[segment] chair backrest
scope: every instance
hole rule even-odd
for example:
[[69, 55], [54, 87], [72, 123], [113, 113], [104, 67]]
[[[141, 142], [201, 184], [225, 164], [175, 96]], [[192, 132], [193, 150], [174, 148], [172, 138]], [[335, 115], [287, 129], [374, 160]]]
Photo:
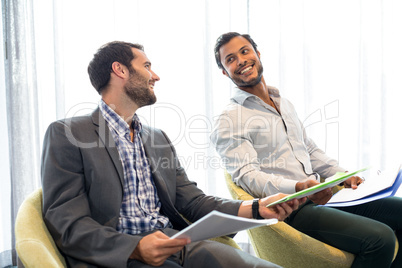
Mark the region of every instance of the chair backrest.
[[16, 250], [20, 259], [25, 267], [67, 267], [64, 257], [60, 253], [55, 244], [42, 218], [42, 189], [40, 188], [29, 195], [20, 206], [17, 216], [15, 226]]

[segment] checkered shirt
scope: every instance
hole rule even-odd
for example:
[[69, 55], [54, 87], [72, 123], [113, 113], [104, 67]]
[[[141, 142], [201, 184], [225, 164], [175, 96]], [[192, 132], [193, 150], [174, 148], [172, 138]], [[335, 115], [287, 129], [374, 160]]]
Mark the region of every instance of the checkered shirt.
[[131, 143], [130, 130], [129, 125], [102, 100], [99, 105], [101, 112], [107, 123], [117, 147], [120, 157], [124, 172], [124, 193], [117, 230], [122, 233], [132, 234], [136, 234], [166, 227], [170, 225], [168, 218], [160, 214], [161, 203], [158, 197], [157, 192], [152, 176], [149, 164], [146, 157], [141, 137], [142, 126], [137, 115], [135, 114], [132, 121], [132, 127], [134, 130], [134, 141]]

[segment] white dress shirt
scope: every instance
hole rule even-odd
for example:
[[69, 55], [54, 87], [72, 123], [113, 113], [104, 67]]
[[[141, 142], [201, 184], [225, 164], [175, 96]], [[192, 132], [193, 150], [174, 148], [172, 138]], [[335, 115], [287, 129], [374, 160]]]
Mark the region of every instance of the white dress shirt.
[[344, 172], [343, 168], [339, 167], [337, 161], [328, 157], [323, 151], [319, 149], [313, 141], [307, 137], [302, 124], [297, 115], [293, 105], [288, 100], [281, 98], [277, 88], [269, 87], [269, 94], [279, 111], [262, 101], [259, 97], [241, 90], [237, 89], [230, 103], [216, 121], [211, 136], [211, 140], [232, 178], [234, 182], [255, 197], [262, 197], [278, 193], [294, 193], [297, 182], [311, 176], [319, 180], [320, 176], [327, 177], [334, 175], [337, 171]]

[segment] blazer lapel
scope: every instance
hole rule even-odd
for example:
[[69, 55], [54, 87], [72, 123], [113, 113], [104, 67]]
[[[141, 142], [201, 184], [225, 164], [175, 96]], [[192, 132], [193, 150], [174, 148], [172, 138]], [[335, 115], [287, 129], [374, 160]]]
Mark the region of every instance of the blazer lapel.
[[141, 137], [144, 145], [144, 149], [153, 175], [153, 179], [156, 185], [158, 190], [158, 194], [161, 199], [163, 199], [163, 203], [168, 204], [172, 207], [174, 207], [174, 203], [172, 200], [171, 196], [175, 194], [170, 192], [172, 190], [167, 186], [166, 181], [164, 177], [157, 168], [162, 164], [158, 162], [163, 158], [157, 155], [156, 150], [152, 148], [153, 140], [155, 137], [155, 133], [153, 133], [154, 130], [145, 126], [144, 125], [141, 133]]
[[98, 147], [104, 146], [112, 160], [116, 169], [118, 173], [122, 188], [123, 190], [124, 184], [124, 174], [123, 169], [118, 151], [114, 140], [107, 125], [107, 124], [100, 111], [98, 107], [92, 114], [92, 120], [95, 127], [95, 132], [99, 135], [100, 141]]

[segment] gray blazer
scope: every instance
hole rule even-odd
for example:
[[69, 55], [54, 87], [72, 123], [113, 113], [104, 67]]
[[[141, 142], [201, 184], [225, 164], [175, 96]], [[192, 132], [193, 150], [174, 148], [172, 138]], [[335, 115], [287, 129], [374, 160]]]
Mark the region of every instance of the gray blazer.
[[[91, 115], [71, 118], [52, 123], [45, 134], [41, 169], [43, 193], [43, 215], [46, 225], [59, 248], [65, 256], [70, 266], [77, 267], [101, 266], [114, 267], [126, 267], [128, 259], [142, 236], [122, 234], [116, 231], [123, 194], [124, 173], [117, 149], [111, 133], [100, 111], [96, 109]], [[168, 217], [175, 229], [180, 230], [186, 227], [188, 223], [182, 216], [192, 222], [197, 220], [212, 210], [217, 210], [234, 215], [238, 213], [240, 202], [207, 196], [192, 182], [187, 177], [177, 158], [176, 153], [169, 139], [161, 130], [144, 126], [141, 135], [162, 206], [160, 211]]]

